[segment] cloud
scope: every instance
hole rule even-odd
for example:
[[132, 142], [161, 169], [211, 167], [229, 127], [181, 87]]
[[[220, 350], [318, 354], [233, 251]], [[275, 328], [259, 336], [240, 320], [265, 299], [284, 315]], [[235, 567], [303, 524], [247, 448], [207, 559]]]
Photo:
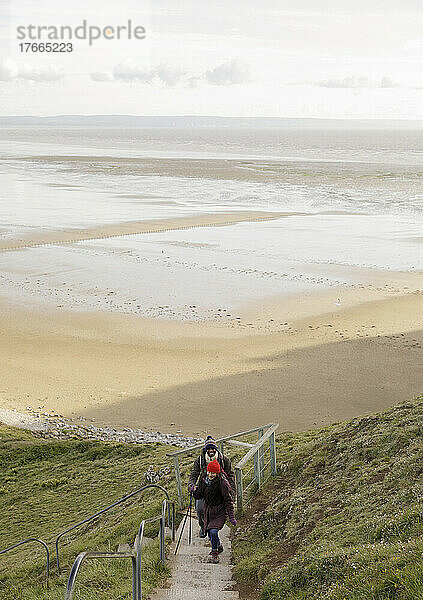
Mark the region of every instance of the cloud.
[[47, 82], [58, 81], [64, 76], [55, 65], [47, 65], [39, 67], [32, 66], [27, 63], [23, 63], [20, 67], [13, 59], [7, 57], [0, 60], [0, 81], [25, 80], [41, 82]]
[[92, 80], [94, 81], [98, 81], [102, 82], [107, 81], [112, 81], [113, 79], [113, 74], [110, 72], [94, 72], [90, 74]]
[[8, 81], [12, 80], [16, 78], [18, 74], [18, 68], [15, 62], [10, 58], [7, 57], [0, 60], [0, 81]]
[[335, 88], [358, 89], [367, 88], [389, 88], [400, 87], [400, 85], [387, 76], [382, 77], [380, 80], [373, 81], [366, 76], [350, 76], [343, 78], [335, 78], [312, 83], [318, 87]]
[[247, 65], [240, 61], [233, 60], [222, 64], [210, 71], [206, 71], [204, 75], [207, 82], [213, 85], [232, 85], [246, 83], [251, 81], [249, 70]]
[[34, 67], [24, 63], [22, 67], [19, 69], [17, 78], [22, 79], [41, 82], [46, 82], [57, 81], [61, 79], [63, 75], [55, 65], [48, 65], [40, 67]]
[[168, 86], [174, 86], [182, 81], [186, 80], [187, 74], [182, 70], [169, 67], [165, 64], [161, 64], [156, 68], [155, 72], [155, 76], [162, 82]]
[[132, 82], [137, 81], [145, 84], [169, 87], [172, 87], [186, 80], [186, 73], [182, 70], [173, 68], [165, 64], [161, 64], [152, 69], [147, 69], [136, 63], [128, 58], [114, 66], [113, 73], [107, 72], [103, 72], [91, 73], [91, 78], [96, 81], [109, 81], [118, 80], [128, 82]]
[[155, 74], [152, 70], [148, 70], [134, 62], [132, 59], [128, 58], [121, 62], [116, 65], [113, 70], [113, 77], [117, 80], [121, 80], [129, 82], [134, 81], [140, 81], [144, 83], [151, 83]]
[[149, 70], [138, 64], [132, 58], [128, 58], [114, 66], [113, 71], [94, 72], [90, 74], [91, 80], [99, 82], [112, 81], [139, 82], [148, 85], [152, 85], [166, 87], [173, 87], [177, 86], [188, 87], [196, 87], [202, 82], [211, 85], [227, 86], [245, 83], [252, 80], [251, 79], [248, 67], [245, 63], [238, 61], [230, 61], [217, 66], [213, 69], [197, 74], [191, 74], [181, 69], [172, 67], [166, 64], [161, 64]]

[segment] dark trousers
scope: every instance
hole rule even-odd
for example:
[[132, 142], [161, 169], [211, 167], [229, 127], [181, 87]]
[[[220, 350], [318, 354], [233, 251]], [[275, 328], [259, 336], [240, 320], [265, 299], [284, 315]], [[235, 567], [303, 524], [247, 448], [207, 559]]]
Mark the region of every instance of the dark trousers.
[[220, 539], [218, 533], [219, 529], [213, 528], [208, 530], [208, 534], [211, 542], [212, 550], [213, 551], [217, 551], [219, 547], [221, 544]]
[[204, 531], [204, 503], [203, 499], [200, 499], [195, 501], [195, 507], [198, 518], [199, 525], [202, 530]]

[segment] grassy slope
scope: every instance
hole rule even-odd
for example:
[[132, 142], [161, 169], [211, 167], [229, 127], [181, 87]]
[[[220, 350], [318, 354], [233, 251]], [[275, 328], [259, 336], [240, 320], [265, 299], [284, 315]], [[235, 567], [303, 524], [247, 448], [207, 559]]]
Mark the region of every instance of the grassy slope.
[[[43, 584], [43, 572], [45, 568], [45, 554], [38, 544], [30, 544], [0, 556], [0, 600], [63, 599], [65, 586], [70, 567], [79, 552], [89, 549], [115, 551], [119, 543], [133, 543], [140, 521], [145, 517], [160, 514], [162, 495], [158, 492], [149, 492], [128, 501], [124, 511], [121, 505], [94, 522], [64, 537], [61, 543], [62, 578], [56, 576], [52, 541], [58, 533], [74, 523], [104, 507], [146, 483], [143, 476], [151, 464], [157, 469], [170, 464], [165, 455], [172, 447], [157, 444], [145, 446], [72, 440], [62, 441], [35, 439], [31, 433], [0, 425], [0, 550], [29, 536], [39, 536], [51, 545], [53, 578], [47, 591]], [[78, 580], [78, 598], [102, 600], [131, 598], [131, 565], [129, 560], [87, 561]], [[164, 576], [164, 570], [158, 566], [158, 544], [146, 548], [143, 566], [143, 590], [147, 593]], [[175, 481], [172, 474], [159, 481], [176, 499]], [[146, 535], [156, 535], [151, 525]]]
[[279, 476], [255, 502], [240, 522], [233, 543], [235, 563], [235, 575], [240, 582], [249, 582], [250, 597], [277, 600], [323, 599], [332, 600], [423, 600], [423, 403], [421, 398], [382, 413], [331, 426], [321, 430], [295, 434], [282, 434], [278, 440]]

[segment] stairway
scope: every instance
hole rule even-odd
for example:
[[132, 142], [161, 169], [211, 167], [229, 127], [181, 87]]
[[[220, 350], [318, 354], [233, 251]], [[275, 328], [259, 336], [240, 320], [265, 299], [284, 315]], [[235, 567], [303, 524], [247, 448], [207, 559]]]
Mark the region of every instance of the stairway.
[[[239, 592], [229, 590], [233, 585], [230, 562], [230, 554], [231, 546], [229, 538], [229, 527], [225, 526], [219, 533], [221, 541], [224, 547], [224, 552], [219, 555], [220, 564], [213, 564], [208, 562], [211, 547], [207, 539], [201, 539], [198, 535], [198, 522], [195, 518], [188, 518], [177, 555], [173, 556], [176, 543], [172, 544], [170, 552], [171, 560], [172, 576], [168, 581], [169, 587], [158, 590], [150, 596], [150, 600], [208, 600], [212, 598], [220, 600], [239, 600]], [[188, 545], [188, 536], [190, 521], [192, 525], [192, 543]], [[181, 522], [176, 539], [178, 540], [183, 521]]]

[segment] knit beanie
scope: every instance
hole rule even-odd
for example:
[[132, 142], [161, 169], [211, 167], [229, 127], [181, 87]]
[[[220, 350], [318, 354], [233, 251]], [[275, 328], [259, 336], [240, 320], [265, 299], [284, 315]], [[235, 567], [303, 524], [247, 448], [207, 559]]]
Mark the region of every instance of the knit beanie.
[[209, 435], [210, 436], [207, 436], [204, 446], [204, 450], [206, 451], [210, 448], [212, 448], [216, 450], [217, 452], [218, 448], [216, 442], [213, 437]]
[[207, 471], [209, 472], [216, 473], [220, 473], [221, 469], [219, 462], [216, 460], [212, 460], [214, 461], [210, 461], [207, 467]]

